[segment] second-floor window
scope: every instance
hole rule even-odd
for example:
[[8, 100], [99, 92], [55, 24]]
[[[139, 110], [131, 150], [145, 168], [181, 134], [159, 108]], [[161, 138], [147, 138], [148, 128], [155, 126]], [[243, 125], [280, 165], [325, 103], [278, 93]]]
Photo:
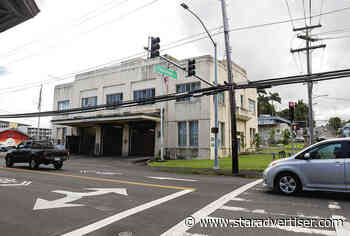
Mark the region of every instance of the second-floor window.
[[[176, 92], [179, 93], [194, 91], [195, 90], [200, 89], [200, 82], [192, 82], [194, 83], [189, 83], [176, 85]], [[186, 98], [181, 98], [176, 100], [177, 102], [184, 101], [190, 101], [190, 97]]]
[[218, 104], [224, 105], [225, 103], [225, 94], [226, 93], [222, 92], [217, 94]]
[[187, 122], [178, 122], [178, 146], [186, 146], [187, 144]]
[[82, 98], [82, 107], [90, 107], [97, 106], [97, 96], [92, 97]]
[[147, 89], [134, 91], [134, 100], [139, 101], [149, 98], [155, 97], [155, 88], [149, 88], [151, 89]]
[[190, 142], [190, 146], [198, 146], [198, 120], [194, 121], [190, 121], [189, 124], [189, 128]]
[[111, 94], [106, 96], [107, 105], [112, 105], [121, 103], [123, 100], [123, 95], [122, 93], [118, 93], [116, 94]]
[[59, 101], [58, 104], [58, 111], [66, 110], [69, 109], [69, 100], [64, 100], [66, 101]]
[[240, 95], [241, 104], [241, 108], [244, 108], [244, 95]]
[[256, 111], [256, 104], [254, 100], [250, 99], [248, 100], [249, 102], [249, 108], [248, 106], [249, 112], [251, 112], [255, 113]]

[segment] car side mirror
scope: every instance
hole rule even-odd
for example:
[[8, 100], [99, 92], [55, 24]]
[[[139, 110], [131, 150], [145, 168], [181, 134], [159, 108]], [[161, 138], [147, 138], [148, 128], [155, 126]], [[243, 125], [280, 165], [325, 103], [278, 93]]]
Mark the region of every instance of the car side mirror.
[[304, 159], [306, 160], [310, 160], [311, 158], [311, 157], [310, 153], [306, 153], [305, 155], [304, 153]]

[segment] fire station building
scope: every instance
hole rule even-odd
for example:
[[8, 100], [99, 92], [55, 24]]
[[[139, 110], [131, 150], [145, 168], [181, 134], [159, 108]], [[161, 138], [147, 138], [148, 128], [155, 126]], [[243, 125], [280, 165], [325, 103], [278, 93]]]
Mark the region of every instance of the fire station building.
[[[212, 96], [204, 96], [202, 97], [180, 99], [172, 101], [129, 107], [56, 116], [52, 118], [53, 137], [60, 143], [64, 143], [72, 153], [80, 153], [101, 156], [159, 156], [161, 145], [160, 125], [161, 119], [161, 107], [164, 107], [164, 145], [165, 155], [172, 159], [189, 158], [201, 158], [206, 159], [214, 157], [214, 137], [210, 132], [211, 127], [214, 127], [214, 105]], [[118, 64], [76, 75], [74, 82], [56, 86], [54, 93], [54, 110], [61, 110], [107, 104], [117, 104], [124, 101], [136, 100], [179, 92], [184, 92], [208, 87], [208, 85], [193, 77], [187, 77], [184, 72], [166, 63], [159, 58], [151, 59], [137, 58]], [[258, 127], [257, 114], [257, 89], [245, 89], [236, 92], [237, 105], [236, 109], [238, 122], [238, 128], [241, 151], [250, 147]], [[231, 145], [230, 109], [228, 92], [218, 94], [219, 106], [219, 156], [230, 156]], [[212, 83], [214, 79], [214, 59], [210, 56], [203, 56], [191, 59], [196, 59], [196, 74], [202, 78]], [[155, 70], [157, 63], [178, 72], [178, 78], [165, 78]], [[233, 64], [234, 82], [248, 82], [245, 69]], [[226, 61], [219, 61], [218, 70], [218, 81], [221, 85], [227, 80]], [[180, 60], [167, 56], [168, 58], [181, 65], [186, 66], [188, 59]]]

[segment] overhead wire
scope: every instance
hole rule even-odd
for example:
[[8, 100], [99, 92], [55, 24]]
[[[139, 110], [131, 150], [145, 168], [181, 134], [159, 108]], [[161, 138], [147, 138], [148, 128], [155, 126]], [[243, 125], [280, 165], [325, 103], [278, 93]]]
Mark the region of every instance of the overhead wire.
[[[102, 64], [92, 67], [79, 71], [72, 72], [59, 77], [61, 78], [59, 79], [55, 79], [37, 82], [36, 81], [36, 85], [32, 86], [33, 87], [41, 86], [37, 83], [41, 83], [48, 84], [49, 83], [67, 79], [72, 77], [74, 75], [79, 73], [83, 73], [94, 69], [98, 69], [121, 61], [127, 59], [129, 59], [133, 57], [144, 55], [145, 54], [141, 52], [135, 54], [131, 56], [125, 57], [121, 59], [115, 60]], [[287, 23], [292, 21], [290, 20], [281, 20], [283, 21], [279, 21], [267, 23], [253, 25], [234, 28], [229, 30], [229, 32], [235, 32], [239, 31], [252, 29], [264, 27]], [[189, 41], [184, 42], [180, 44], [171, 47], [171, 43], [168, 44], [169, 47], [164, 49], [164, 50], [168, 50], [185, 45], [191, 43], [207, 38], [207, 36]], [[325, 15], [337, 13], [342, 11], [349, 10], [350, 8], [350, 7], [345, 7], [347, 8], [343, 8], [330, 11], [322, 13], [322, 15]], [[29, 88], [31, 87], [25, 87], [19, 90], [16, 86], [14, 90], [10, 92], [19, 91]], [[214, 34], [214, 36], [224, 33], [223, 32], [222, 30]], [[294, 21], [304, 20], [304, 18], [295, 18]], [[180, 42], [184, 40], [185, 39], [181, 39], [176, 41], [174, 42]], [[311, 17], [315, 17], [320, 16], [320, 14], [315, 15]], [[222, 27], [218, 27], [213, 30], [217, 30]], [[205, 33], [200, 33], [202, 34], [197, 34], [196, 36], [204, 34]], [[190, 37], [186, 37], [186, 39], [188, 39], [192, 37], [191, 35]], [[299, 56], [300, 58], [300, 53]]]
[[291, 22], [292, 28], [295, 29], [295, 27], [293, 19], [290, 8], [288, 1], [289, 0], [286, 0], [284, 1], [287, 7], [287, 9]]

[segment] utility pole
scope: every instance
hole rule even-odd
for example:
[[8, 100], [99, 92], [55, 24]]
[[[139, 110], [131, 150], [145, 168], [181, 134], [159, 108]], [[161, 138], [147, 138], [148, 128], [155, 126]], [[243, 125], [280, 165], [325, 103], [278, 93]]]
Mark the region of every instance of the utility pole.
[[[311, 46], [311, 42], [315, 42], [319, 40], [320, 39], [312, 38], [311, 39], [310, 34], [312, 29], [322, 27], [319, 23], [318, 25], [313, 25], [307, 26], [300, 28], [296, 28], [292, 30], [295, 31], [305, 31], [305, 35], [298, 35], [298, 38], [306, 41], [306, 46], [305, 48], [295, 49], [291, 49], [291, 53], [306, 51], [307, 67], [307, 74], [308, 76], [312, 75], [312, 50], [320, 48], [325, 48], [326, 46], [327, 45], [323, 44], [316, 46]], [[313, 83], [314, 82], [310, 81], [307, 83], [308, 89], [308, 103], [309, 107], [308, 118], [308, 122], [310, 137], [310, 145], [314, 143], [313, 121], [313, 108], [312, 97]]]
[[40, 115], [41, 109], [42, 95], [42, 91], [43, 85], [41, 85], [39, 95], [38, 110], [39, 112], [38, 119], [37, 134], [37, 138], [39, 141], [40, 137], [40, 130], [39, 132], [40, 128]]
[[229, 34], [229, 27], [225, 0], [221, 0], [222, 11], [224, 30], [225, 39], [226, 55], [228, 74], [228, 81], [231, 86], [231, 87], [229, 91], [230, 107], [231, 115], [231, 138], [232, 142], [231, 145], [232, 152], [231, 150], [232, 156], [232, 173], [235, 174], [239, 173], [238, 152], [237, 132], [236, 117], [236, 105], [235, 90], [235, 85], [233, 82], [232, 64], [231, 55], [231, 50]]

